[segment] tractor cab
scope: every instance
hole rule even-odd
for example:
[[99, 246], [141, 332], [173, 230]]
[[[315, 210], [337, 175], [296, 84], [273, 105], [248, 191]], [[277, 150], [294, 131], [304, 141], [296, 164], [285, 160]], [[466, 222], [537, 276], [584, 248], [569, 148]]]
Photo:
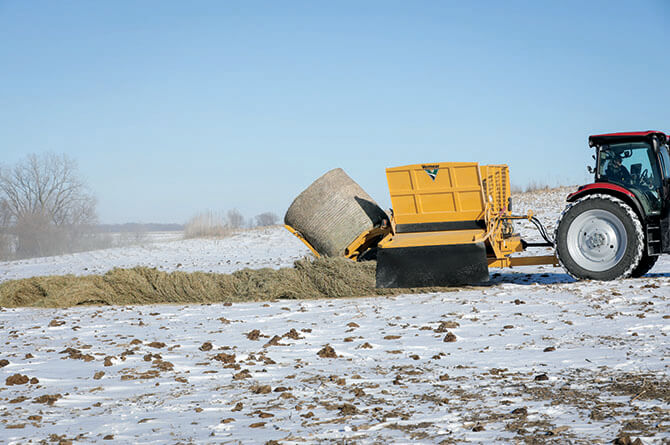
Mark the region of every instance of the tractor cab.
[[663, 186], [664, 180], [670, 177], [668, 162], [667, 145], [658, 143], [666, 140], [665, 135], [661, 138], [641, 136], [632, 136], [626, 134], [621, 136], [617, 135], [598, 136], [592, 137], [590, 141], [596, 141], [596, 158], [597, 164], [595, 174], [595, 183], [606, 183], [613, 184], [623, 187], [634, 195], [641, 205], [646, 215], [657, 215], [661, 213], [664, 194]]
[[[591, 136], [589, 140], [590, 145], [596, 147], [597, 155], [596, 183], [603, 182], [619, 185], [632, 192], [641, 202], [644, 206], [645, 213], [657, 214], [663, 212], [664, 208], [670, 206], [670, 164], [669, 145], [670, 137], [661, 132], [653, 131], [630, 133], [619, 133]], [[620, 163], [623, 168], [618, 168]]]

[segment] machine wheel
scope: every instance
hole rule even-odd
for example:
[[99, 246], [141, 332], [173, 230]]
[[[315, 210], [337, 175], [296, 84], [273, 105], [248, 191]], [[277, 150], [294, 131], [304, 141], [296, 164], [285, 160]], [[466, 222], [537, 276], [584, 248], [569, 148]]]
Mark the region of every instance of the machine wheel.
[[650, 256], [645, 253], [642, 257], [639, 263], [632, 272], [630, 276], [637, 278], [641, 277], [650, 271], [658, 260], [659, 256]]
[[631, 275], [642, 259], [644, 248], [644, 234], [638, 217], [632, 209], [622, 201], [609, 195], [595, 194], [583, 198], [567, 206], [558, 221], [555, 236], [557, 258], [569, 275], [579, 279], [611, 280]]

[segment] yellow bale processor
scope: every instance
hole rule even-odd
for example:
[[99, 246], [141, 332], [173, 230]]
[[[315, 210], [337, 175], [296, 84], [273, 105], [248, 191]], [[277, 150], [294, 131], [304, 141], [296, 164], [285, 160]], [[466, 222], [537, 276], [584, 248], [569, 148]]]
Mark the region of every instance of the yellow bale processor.
[[[377, 259], [376, 285], [383, 288], [441, 286], [485, 282], [489, 279], [488, 266], [503, 267], [538, 264], [557, 264], [555, 256], [515, 257], [513, 253], [524, 251], [529, 245], [514, 230], [511, 221], [515, 219], [529, 219], [537, 224], [546, 241], [533, 246], [553, 246], [532, 214], [512, 216], [508, 166], [504, 165], [480, 166], [476, 163], [451, 163], [419, 164], [390, 168], [386, 172], [393, 211], [387, 214], [352, 180], [340, 169], [328, 172], [297, 197], [285, 216], [286, 227], [303, 241], [316, 255], [348, 257], [353, 260]], [[359, 224], [351, 224], [357, 218]]]
[[508, 167], [504, 165], [480, 166], [476, 163], [440, 163], [427, 165], [421, 164], [390, 168], [386, 171], [393, 211], [390, 232], [378, 243], [377, 256], [378, 263], [376, 281], [378, 287], [415, 287], [441, 285], [455, 285], [488, 281], [488, 266], [503, 267], [525, 264], [551, 264], [555, 262], [554, 256], [530, 257], [512, 257], [511, 254], [523, 251], [525, 246], [520, 237], [514, 230], [511, 220], [524, 218], [533, 219], [532, 215], [512, 216]]

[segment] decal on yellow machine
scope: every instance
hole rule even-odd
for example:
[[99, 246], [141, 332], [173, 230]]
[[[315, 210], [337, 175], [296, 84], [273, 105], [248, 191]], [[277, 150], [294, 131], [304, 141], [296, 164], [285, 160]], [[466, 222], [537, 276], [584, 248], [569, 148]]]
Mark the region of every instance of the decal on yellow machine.
[[424, 170], [434, 182], [435, 179], [439, 170], [439, 166], [437, 165], [423, 165], [422, 167]]

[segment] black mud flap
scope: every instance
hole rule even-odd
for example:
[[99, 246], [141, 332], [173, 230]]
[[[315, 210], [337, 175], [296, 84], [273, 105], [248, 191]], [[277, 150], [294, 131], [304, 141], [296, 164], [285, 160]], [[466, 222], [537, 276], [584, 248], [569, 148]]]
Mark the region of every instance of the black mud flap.
[[377, 249], [376, 288], [402, 288], [447, 286], [482, 283], [489, 281], [489, 276], [485, 244], [482, 242], [467, 244]]

